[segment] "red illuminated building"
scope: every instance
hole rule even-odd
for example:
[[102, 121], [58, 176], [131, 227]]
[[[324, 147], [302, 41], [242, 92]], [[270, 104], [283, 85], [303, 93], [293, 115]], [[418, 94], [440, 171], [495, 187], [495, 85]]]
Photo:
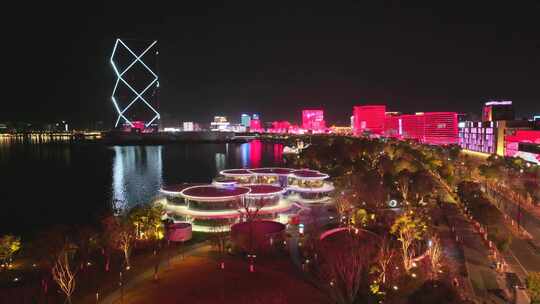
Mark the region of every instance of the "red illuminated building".
[[302, 128], [314, 132], [325, 132], [326, 126], [324, 119], [324, 114], [323, 110], [306, 109], [302, 111]]
[[424, 137], [422, 141], [429, 144], [457, 144], [458, 140], [458, 121], [456, 112], [427, 112], [423, 115], [425, 116], [424, 125]]
[[540, 164], [540, 130], [509, 130], [505, 136], [505, 156], [520, 157], [528, 161], [534, 162]]
[[260, 119], [258, 119], [252, 118], [250, 121], [250, 131], [253, 132], [258, 132], [262, 131], [262, 127]]
[[421, 112], [416, 114], [408, 114], [400, 116], [402, 129], [401, 130], [401, 134], [402, 138], [407, 139], [416, 140], [421, 142], [423, 139], [425, 134], [424, 130], [425, 122], [425, 116]]
[[[414, 140], [422, 143], [440, 145], [445, 144], [458, 144], [458, 121], [456, 112], [430, 112], [400, 115], [396, 113], [387, 112], [384, 117], [382, 126], [383, 128], [381, 133], [374, 133], [383, 135], [387, 137], [403, 139]], [[364, 131], [361, 117], [359, 120], [360, 128], [356, 129], [354, 133], [358, 135]], [[357, 115], [355, 117], [355, 126], [358, 126], [356, 119]], [[376, 120], [379, 127], [381, 120]], [[359, 111], [355, 106], [355, 114]]]
[[358, 135], [362, 134], [365, 132], [375, 135], [383, 135], [385, 128], [385, 121], [386, 105], [366, 105], [364, 106], [353, 106], [353, 115], [354, 125], [353, 134]]
[[291, 128], [291, 124], [287, 121], [276, 121], [272, 122], [272, 128], [268, 130], [271, 133], [288, 133], [290, 128]]
[[383, 136], [387, 137], [394, 138], [401, 138], [402, 132], [402, 126], [401, 115], [400, 115], [396, 113], [386, 113], [385, 117], [384, 130]]

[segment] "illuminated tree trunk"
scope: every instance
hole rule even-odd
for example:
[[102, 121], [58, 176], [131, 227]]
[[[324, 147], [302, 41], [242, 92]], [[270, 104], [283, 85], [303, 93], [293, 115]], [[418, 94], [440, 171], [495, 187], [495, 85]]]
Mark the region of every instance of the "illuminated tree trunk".
[[56, 259], [55, 263], [52, 269], [52, 275], [54, 280], [58, 285], [60, 289], [66, 296], [66, 302], [71, 304], [71, 296], [75, 290], [76, 282], [76, 271], [71, 270], [71, 268], [68, 255], [66, 251], [63, 251]]

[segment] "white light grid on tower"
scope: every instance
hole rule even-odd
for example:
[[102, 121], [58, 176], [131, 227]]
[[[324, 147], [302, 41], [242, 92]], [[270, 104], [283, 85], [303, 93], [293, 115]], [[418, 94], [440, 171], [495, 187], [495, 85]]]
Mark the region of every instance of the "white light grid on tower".
[[[157, 89], [159, 86], [158, 75], [146, 65], [141, 58], [157, 44], [157, 41], [153, 41], [140, 55], [135, 54], [121, 39], [116, 39], [110, 61], [116, 76], [115, 84], [111, 96], [111, 98], [118, 115], [115, 125], [116, 128], [122, 119], [131, 126], [133, 127], [133, 124], [124, 114], [135, 102], [143, 102], [149, 109], [155, 113], [155, 116], [144, 126], [149, 127], [156, 119], [160, 119], [160, 115], [157, 111], [143, 96], [147, 90], [151, 88], [155, 84]], [[137, 63], [139, 63], [154, 77], [143, 90], [139, 92], [130, 85], [122, 76], [132, 68]], [[121, 81], [123, 83], [136, 95], [125, 108], [121, 109], [115, 96], [118, 86]], [[115, 62], [115, 55], [119, 46], [123, 47], [135, 58], [123, 71], [119, 71]]]

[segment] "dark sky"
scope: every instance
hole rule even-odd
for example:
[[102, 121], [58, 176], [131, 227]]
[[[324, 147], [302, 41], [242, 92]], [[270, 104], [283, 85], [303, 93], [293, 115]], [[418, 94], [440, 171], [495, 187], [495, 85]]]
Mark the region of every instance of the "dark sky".
[[540, 111], [540, 1], [466, 1], [462, 6], [453, 1], [428, 1], [409, 6], [396, 1], [356, 1], [364, 4], [339, 5], [340, 1], [309, 2], [295, 6], [288, 2], [256, 1], [241, 3], [230, 1], [217, 5], [210, 1], [174, 1], [180, 5], [170, 6], [153, 1], [138, 2], [98, 1], [68, 5], [48, 1], [43, 5], [14, 8], [3, 26], [10, 44], [3, 44], [8, 53], [4, 58], [5, 73], [15, 80], [8, 89], [13, 95], [2, 102], [0, 120], [50, 121], [65, 118], [76, 125], [98, 120], [112, 122], [114, 118], [110, 97], [114, 79], [108, 60], [116, 37], [158, 40], [160, 53], [161, 112], [165, 119], [209, 121], [214, 114], [226, 114], [237, 120], [242, 112], [261, 114], [263, 120], [285, 119], [298, 121], [303, 107], [323, 107], [330, 122], [348, 123], [352, 105], [362, 103], [386, 103], [390, 110], [408, 112], [445, 110], [480, 113], [482, 102], [492, 98], [513, 99], [519, 115]]

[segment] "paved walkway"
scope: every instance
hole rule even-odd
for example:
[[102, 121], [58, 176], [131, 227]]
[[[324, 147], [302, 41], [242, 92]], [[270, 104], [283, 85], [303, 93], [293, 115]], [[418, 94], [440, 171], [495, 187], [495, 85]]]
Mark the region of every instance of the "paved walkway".
[[480, 236], [475, 230], [472, 224], [461, 215], [456, 207], [452, 205], [448, 205], [444, 209], [445, 214], [448, 219], [449, 224], [455, 228], [456, 233], [460, 239], [460, 244], [463, 251], [463, 256], [469, 279], [472, 289], [478, 300], [482, 303], [486, 301], [489, 303], [505, 303], [505, 301], [495, 296], [493, 292], [497, 290], [505, 289], [503, 280], [492, 267], [492, 263], [489, 257], [490, 253], [484, 242]]
[[[130, 279], [128, 282], [125, 282], [123, 288], [126, 293], [132, 288], [137, 285], [146, 280], [149, 281], [153, 279], [154, 272], [154, 268], [150, 267], [135, 277]], [[195, 244], [190, 247], [186, 248], [183, 252], [171, 257], [171, 260], [180, 258], [185, 255], [192, 255], [201, 253], [209, 251], [211, 246], [206, 242]], [[122, 290], [118, 287], [115, 291], [107, 295], [99, 301], [99, 303], [106, 304], [115, 304], [122, 303]], [[158, 270], [162, 271], [167, 268], [168, 261], [166, 259], [161, 261]]]

